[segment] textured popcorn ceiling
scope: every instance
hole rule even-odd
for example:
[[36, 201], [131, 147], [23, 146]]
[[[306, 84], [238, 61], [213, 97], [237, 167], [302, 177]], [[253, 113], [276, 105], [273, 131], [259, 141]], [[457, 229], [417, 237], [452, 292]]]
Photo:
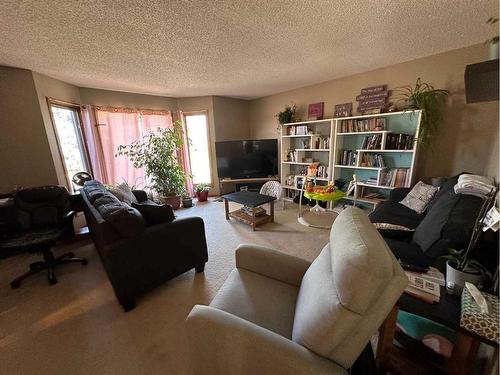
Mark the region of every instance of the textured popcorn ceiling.
[[101, 1], [40, 0], [36, 1], [2, 0], [0, 4], [0, 64], [31, 69], [79, 86], [174, 96], [222, 95], [250, 98], [263, 96], [458, 48], [481, 42], [495, 33], [495, 28], [484, 24], [489, 17], [498, 13], [498, 0], [294, 0], [148, 1]]

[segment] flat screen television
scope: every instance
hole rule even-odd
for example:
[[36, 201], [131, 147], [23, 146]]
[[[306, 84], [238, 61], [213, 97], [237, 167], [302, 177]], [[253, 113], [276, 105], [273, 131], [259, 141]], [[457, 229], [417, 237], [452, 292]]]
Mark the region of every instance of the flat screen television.
[[267, 177], [278, 174], [278, 164], [277, 139], [265, 139], [263, 140], [220, 141], [215, 143], [216, 151], [217, 169], [219, 178], [229, 178], [233, 179]]

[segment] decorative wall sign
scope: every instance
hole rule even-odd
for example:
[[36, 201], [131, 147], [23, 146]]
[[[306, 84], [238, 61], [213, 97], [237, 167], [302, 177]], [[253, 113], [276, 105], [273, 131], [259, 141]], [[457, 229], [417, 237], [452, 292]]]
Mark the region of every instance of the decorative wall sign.
[[348, 103], [346, 103], [335, 105], [334, 110], [334, 117], [348, 117], [352, 115], [352, 102]]
[[370, 111], [376, 112], [380, 113], [385, 111], [388, 105], [388, 101], [389, 91], [387, 91], [387, 85], [379, 85], [376, 86], [365, 88], [361, 90], [361, 94], [356, 97], [357, 102], [358, 100], [358, 105], [357, 112], [364, 113]]
[[308, 119], [311, 120], [319, 120], [323, 119], [324, 107], [324, 102], [320, 102], [320, 103], [309, 104], [308, 111]]

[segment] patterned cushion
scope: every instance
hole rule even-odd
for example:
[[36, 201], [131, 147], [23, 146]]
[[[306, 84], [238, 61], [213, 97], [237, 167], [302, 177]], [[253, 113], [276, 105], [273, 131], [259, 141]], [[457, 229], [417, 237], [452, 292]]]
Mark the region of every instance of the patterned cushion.
[[389, 223], [373, 223], [374, 226], [379, 230], [387, 230], [406, 231], [415, 231], [415, 229], [411, 229], [402, 225], [393, 224]]
[[438, 190], [438, 188], [431, 185], [424, 184], [422, 181], [419, 181], [407, 195], [400, 203], [416, 212], [420, 214], [426, 210], [427, 206], [435, 194]]

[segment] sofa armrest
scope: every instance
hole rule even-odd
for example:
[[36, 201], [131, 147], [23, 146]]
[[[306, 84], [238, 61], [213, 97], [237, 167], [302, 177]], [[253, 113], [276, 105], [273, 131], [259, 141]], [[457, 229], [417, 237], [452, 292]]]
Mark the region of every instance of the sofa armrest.
[[398, 203], [405, 198], [407, 194], [411, 191], [411, 188], [394, 188], [396, 189], [392, 189], [390, 193], [389, 200], [393, 202]]
[[300, 286], [303, 276], [311, 264], [309, 261], [283, 253], [274, 249], [261, 246], [248, 244], [240, 244], [236, 250], [236, 267], [241, 268], [293, 285]]
[[142, 202], [147, 201], [148, 199], [147, 193], [143, 190], [132, 190], [132, 192], [136, 198], [139, 203]]
[[195, 305], [188, 316], [186, 321], [191, 358], [195, 374], [270, 374], [348, 374], [345, 369], [331, 361], [321, 357], [295, 342], [264, 328], [226, 312], [207, 306]]

